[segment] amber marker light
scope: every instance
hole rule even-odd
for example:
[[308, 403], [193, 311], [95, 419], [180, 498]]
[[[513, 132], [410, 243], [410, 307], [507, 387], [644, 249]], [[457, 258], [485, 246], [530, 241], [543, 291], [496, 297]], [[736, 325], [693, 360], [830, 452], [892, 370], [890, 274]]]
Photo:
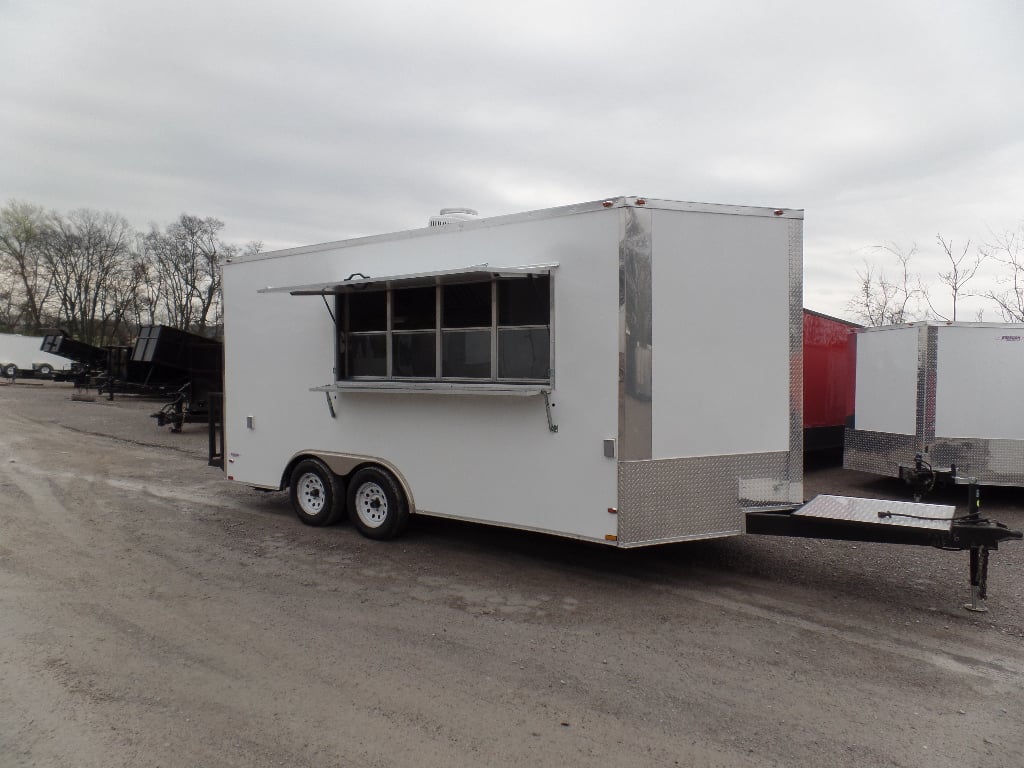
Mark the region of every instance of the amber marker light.
[[611, 534], [606, 534], [605, 536], [605, 540], [610, 541], [617, 541], [617, 535]]

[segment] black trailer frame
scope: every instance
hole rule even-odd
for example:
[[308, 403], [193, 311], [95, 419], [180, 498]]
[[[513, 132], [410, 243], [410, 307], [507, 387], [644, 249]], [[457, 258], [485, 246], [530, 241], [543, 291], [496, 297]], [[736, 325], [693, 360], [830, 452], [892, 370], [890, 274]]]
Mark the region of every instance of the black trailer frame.
[[[966, 609], [977, 612], [986, 612], [988, 562], [990, 552], [998, 549], [999, 542], [1024, 539], [1024, 533], [1010, 529], [1004, 524], [980, 516], [980, 489], [974, 478], [956, 478], [958, 484], [968, 486], [968, 512], [960, 517], [942, 518], [929, 518], [906, 515], [898, 511], [878, 511], [878, 522], [809, 516], [800, 513], [815, 501], [804, 505], [768, 510], [748, 511], [745, 515], [745, 531], [750, 534], [937, 547], [944, 550], [970, 551], [971, 602], [964, 605]], [[912, 524], [916, 521], [949, 523], [948, 527], [927, 527]], [[897, 518], [906, 518], [907, 525], [886, 524]]]

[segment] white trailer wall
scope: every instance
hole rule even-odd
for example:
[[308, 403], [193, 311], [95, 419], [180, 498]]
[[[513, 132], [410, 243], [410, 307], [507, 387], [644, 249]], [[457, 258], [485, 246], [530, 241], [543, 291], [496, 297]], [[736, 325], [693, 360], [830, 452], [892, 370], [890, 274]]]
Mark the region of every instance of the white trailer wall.
[[[455, 231], [442, 227], [408, 236], [299, 249], [225, 267], [226, 441], [228, 475], [241, 482], [277, 488], [284, 467], [296, 452], [314, 448], [385, 458], [403, 473], [420, 511], [498, 523], [516, 521], [516, 527], [550, 530], [601, 540], [616, 533], [616, 519], [607, 511], [616, 504], [616, 461], [603, 455], [603, 440], [616, 438], [618, 423], [618, 215], [599, 211]], [[505, 266], [558, 262], [552, 276], [555, 387], [553, 415], [560, 431], [550, 433], [542, 398], [473, 394], [334, 393], [336, 420], [330, 417], [323, 395], [309, 389], [334, 382], [334, 326], [320, 297], [256, 293], [259, 288], [343, 279], [355, 272], [376, 276], [455, 269], [483, 263]], [[253, 430], [245, 427], [248, 416], [253, 416]]]

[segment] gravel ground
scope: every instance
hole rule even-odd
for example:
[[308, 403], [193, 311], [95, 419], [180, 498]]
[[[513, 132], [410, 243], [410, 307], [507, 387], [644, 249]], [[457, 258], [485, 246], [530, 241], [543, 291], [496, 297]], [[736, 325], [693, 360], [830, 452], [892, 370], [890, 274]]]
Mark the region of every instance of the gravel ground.
[[[1024, 758], [1024, 544], [1008, 542], [991, 558], [989, 614], [970, 614], [959, 607], [968, 598], [966, 554], [912, 547], [750, 537], [623, 551], [551, 537], [440, 520], [416, 519], [403, 540], [368, 542], [347, 525], [318, 530], [299, 525], [283, 495], [240, 488], [206, 465], [206, 429], [191, 425], [174, 435], [148, 417], [160, 404], [132, 399], [73, 401], [69, 386], [0, 385], [0, 707], [0, 766], [290, 766], [669, 765], [730, 766], [1020, 766]], [[807, 496], [820, 492], [906, 499], [900, 483], [820, 465], [805, 477]], [[985, 489], [984, 512], [1018, 529], [1024, 527], [1024, 493], [1017, 489]], [[929, 500], [960, 504], [966, 494], [956, 489]]]

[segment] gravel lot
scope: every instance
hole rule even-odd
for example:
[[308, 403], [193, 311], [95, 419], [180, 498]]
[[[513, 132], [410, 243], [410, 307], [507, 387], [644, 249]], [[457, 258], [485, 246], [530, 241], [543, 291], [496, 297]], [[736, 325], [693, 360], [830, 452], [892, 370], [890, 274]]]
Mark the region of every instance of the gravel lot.
[[[625, 551], [538, 535], [439, 520], [415, 519], [406, 537], [386, 544], [363, 539], [348, 525], [316, 530], [298, 524], [284, 494], [262, 493], [230, 483], [206, 464], [206, 430], [192, 424], [176, 435], [147, 418], [159, 405], [132, 399], [73, 401], [68, 385], [0, 385], [0, 747], [0, 766], [578, 766], [989, 766], [1024, 766], [1024, 544], [1010, 541], [992, 556], [988, 615], [967, 613], [967, 555], [922, 548], [749, 537]], [[808, 470], [805, 492], [907, 498], [896, 482], [824, 466]], [[1018, 529], [1024, 527], [1024, 491], [985, 489], [984, 512]], [[956, 491], [929, 500], [958, 504], [967, 494]]]

